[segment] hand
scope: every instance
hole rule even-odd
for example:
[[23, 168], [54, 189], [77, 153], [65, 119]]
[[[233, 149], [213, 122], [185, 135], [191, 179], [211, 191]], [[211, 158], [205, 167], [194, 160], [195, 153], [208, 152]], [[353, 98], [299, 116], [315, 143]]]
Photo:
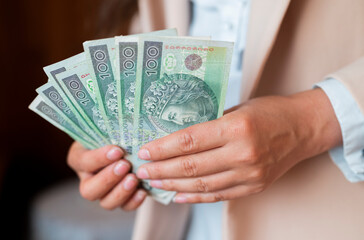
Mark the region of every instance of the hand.
[[144, 179], [152, 179], [151, 185], [156, 188], [179, 192], [173, 200], [178, 203], [190, 203], [211, 202], [234, 199], [263, 191], [292, 167], [301, 161], [321, 153], [341, 143], [341, 131], [330, 103], [324, 92], [320, 88], [288, 97], [269, 97], [259, 98], [250, 101], [219, 119], [190, 127], [149, 143], [142, 147], [138, 154], [139, 158], [152, 161], [141, 166], [137, 173], [138, 177]]
[[126, 160], [122, 160], [124, 153], [118, 146], [107, 146], [94, 150], [88, 150], [82, 147], [82, 145], [77, 142], [75, 142], [70, 149], [68, 157], [68, 164], [77, 174], [80, 179], [80, 194], [86, 199], [91, 201], [100, 200], [101, 207], [110, 210], [121, 207], [125, 210], [134, 210], [139, 207], [146, 197], [146, 192], [141, 189], [137, 189], [138, 181], [135, 175], [129, 172], [131, 167], [130, 163]]

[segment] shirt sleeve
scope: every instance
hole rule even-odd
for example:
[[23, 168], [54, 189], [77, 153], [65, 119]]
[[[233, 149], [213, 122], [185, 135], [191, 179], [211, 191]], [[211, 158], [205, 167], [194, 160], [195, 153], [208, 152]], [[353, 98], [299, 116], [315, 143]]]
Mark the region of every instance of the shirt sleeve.
[[329, 153], [332, 159], [350, 182], [355, 182], [364, 181], [364, 116], [356, 102], [344, 85], [339, 81], [333, 78], [329, 78], [326, 80], [315, 84], [315, 88], [319, 87], [326, 93], [333, 107], [335, 113], [340, 125], [343, 141], [343, 145], [330, 150]]

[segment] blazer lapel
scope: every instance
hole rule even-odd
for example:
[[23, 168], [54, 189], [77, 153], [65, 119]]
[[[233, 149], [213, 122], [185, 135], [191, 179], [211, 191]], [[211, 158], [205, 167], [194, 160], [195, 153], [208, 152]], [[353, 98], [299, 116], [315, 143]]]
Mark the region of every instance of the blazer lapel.
[[290, 2], [290, 0], [252, 0], [248, 26], [247, 41], [244, 56], [243, 66], [242, 93], [242, 101], [248, 100], [253, 94], [258, 84], [265, 64], [269, 56], [280, 28], [283, 19]]

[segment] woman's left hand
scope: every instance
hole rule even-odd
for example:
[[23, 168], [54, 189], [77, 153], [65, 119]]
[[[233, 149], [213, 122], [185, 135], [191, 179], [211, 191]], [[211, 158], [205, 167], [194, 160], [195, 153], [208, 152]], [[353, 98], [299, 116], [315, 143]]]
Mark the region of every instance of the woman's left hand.
[[341, 136], [340, 127], [329, 101], [321, 89], [316, 89], [288, 97], [269, 97], [259, 98], [250, 101], [219, 119], [190, 127], [149, 143], [142, 147], [139, 153], [139, 158], [152, 161], [138, 168], [137, 177], [144, 179], [151, 179], [152, 187], [178, 192], [174, 200], [178, 203], [193, 203], [223, 201], [237, 198], [261, 192], [265, 189], [297, 163], [303, 160], [323, 152], [341, 143]]

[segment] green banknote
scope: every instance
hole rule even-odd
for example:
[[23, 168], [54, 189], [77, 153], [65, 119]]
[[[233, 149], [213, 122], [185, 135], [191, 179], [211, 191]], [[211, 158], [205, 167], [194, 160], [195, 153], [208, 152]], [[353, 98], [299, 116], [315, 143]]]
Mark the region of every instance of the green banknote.
[[49, 82], [36, 89], [37, 93], [42, 97], [43, 101], [53, 108], [57, 113], [65, 119], [67, 119], [72, 123], [73, 127], [78, 133], [78, 135], [83, 137], [86, 141], [91, 143], [96, 146], [100, 146], [99, 145], [96, 140], [90, 136], [91, 131], [88, 127], [83, 124], [83, 121], [80, 121], [80, 117], [71, 110], [69, 106], [65, 103], [64, 99], [60, 94], [58, 90], [54, 87], [52, 83]]
[[85, 120], [94, 132], [102, 139], [98, 140], [104, 145], [111, 144], [108, 138], [107, 130], [103, 119], [97, 105], [95, 101], [95, 92], [93, 84], [93, 81], [90, 76], [89, 69], [86, 64], [78, 67], [58, 74], [57, 77], [58, 78], [62, 88], [75, 108]]
[[84, 53], [81, 53], [76, 55], [56, 63], [48, 66], [44, 67], [44, 71], [49, 78], [48, 82], [51, 83], [61, 97], [63, 101], [66, 106], [65, 108], [70, 109], [75, 115], [79, 123], [83, 130], [87, 132], [87, 134], [91, 136], [98, 144], [98, 146], [102, 146], [106, 144], [102, 136], [93, 131], [91, 126], [82, 117], [65, 92], [58, 78], [58, 74], [86, 65], [86, 57]]
[[[116, 58], [117, 53], [116, 49], [115, 38], [106, 38], [108, 39], [103, 39], [91, 41], [87, 41], [83, 44], [88, 65], [90, 69], [91, 78], [94, 80], [94, 85], [96, 92], [96, 97], [102, 117], [103, 117], [110, 136], [113, 143], [121, 146], [128, 151], [128, 149], [122, 136], [124, 134], [119, 126], [119, 119], [117, 95], [116, 77], [118, 68]], [[159, 32], [167, 32], [165, 30]], [[174, 30], [166, 30], [169, 31], [176, 31]]]
[[86, 57], [85, 53], [81, 53], [66, 59], [53, 64], [45, 67], [43, 69], [46, 74], [48, 77], [49, 81], [56, 83], [58, 82], [57, 79], [57, 74], [64, 72], [68, 70], [76, 68], [79, 66], [86, 64]]
[[[29, 108], [81, 143], [87, 148], [92, 149], [109, 144], [119, 145], [127, 151], [126, 158], [133, 164], [133, 172], [137, 171], [138, 167], [146, 162], [137, 158], [138, 151], [144, 144], [190, 126], [215, 119], [222, 115], [234, 43], [211, 41], [209, 37], [177, 37], [177, 29], [168, 29], [149, 33], [89, 41], [83, 44], [85, 52], [43, 68], [49, 78], [48, 83], [37, 89], [39, 95], [32, 103]], [[152, 188], [149, 184], [149, 180], [141, 183], [154, 199], [167, 205], [176, 193]]]
[[83, 136], [79, 135], [77, 130], [74, 129], [73, 124], [64, 118], [56, 111], [43, 100], [41, 96], [37, 96], [34, 101], [30, 104], [29, 109], [33, 111], [43, 118], [62, 131], [63, 131], [76, 141], [80, 142], [85, 148], [92, 149], [96, 147], [95, 145], [84, 140]]
[[136, 78], [136, 72], [138, 68], [137, 64], [138, 48], [138, 36], [146, 35], [157, 36], [177, 36], [177, 29], [168, 29], [144, 34], [129, 36], [121, 36], [115, 38], [116, 50], [116, 72], [115, 77], [117, 89], [117, 95], [119, 126], [123, 133], [122, 140], [123, 144], [127, 149], [130, 154], [132, 152], [133, 122], [134, 97]]
[[[171, 133], [196, 124], [212, 120], [222, 116], [223, 112], [233, 48], [233, 43], [185, 38], [168, 38], [142, 36], [139, 38], [138, 67], [135, 90], [134, 123], [134, 139], [133, 152], [135, 156], [142, 145]], [[174, 194], [164, 193], [164, 198], [158, 201], [168, 202]], [[146, 187], [157, 196], [163, 196], [158, 190], [148, 187], [146, 182]], [[133, 162], [135, 169], [146, 161], [138, 160]]]
[[103, 118], [110, 137], [113, 144], [121, 146], [125, 149], [126, 148], [122, 143], [122, 133], [119, 128], [117, 98], [117, 91], [115, 77], [115, 59], [116, 55], [115, 40], [114, 38], [107, 38], [109, 39], [104, 39], [92, 41], [88, 41], [83, 44], [86, 55], [88, 65], [90, 69], [91, 78], [94, 82], [94, 86], [96, 95], [96, 100], [99, 104], [100, 112]]

